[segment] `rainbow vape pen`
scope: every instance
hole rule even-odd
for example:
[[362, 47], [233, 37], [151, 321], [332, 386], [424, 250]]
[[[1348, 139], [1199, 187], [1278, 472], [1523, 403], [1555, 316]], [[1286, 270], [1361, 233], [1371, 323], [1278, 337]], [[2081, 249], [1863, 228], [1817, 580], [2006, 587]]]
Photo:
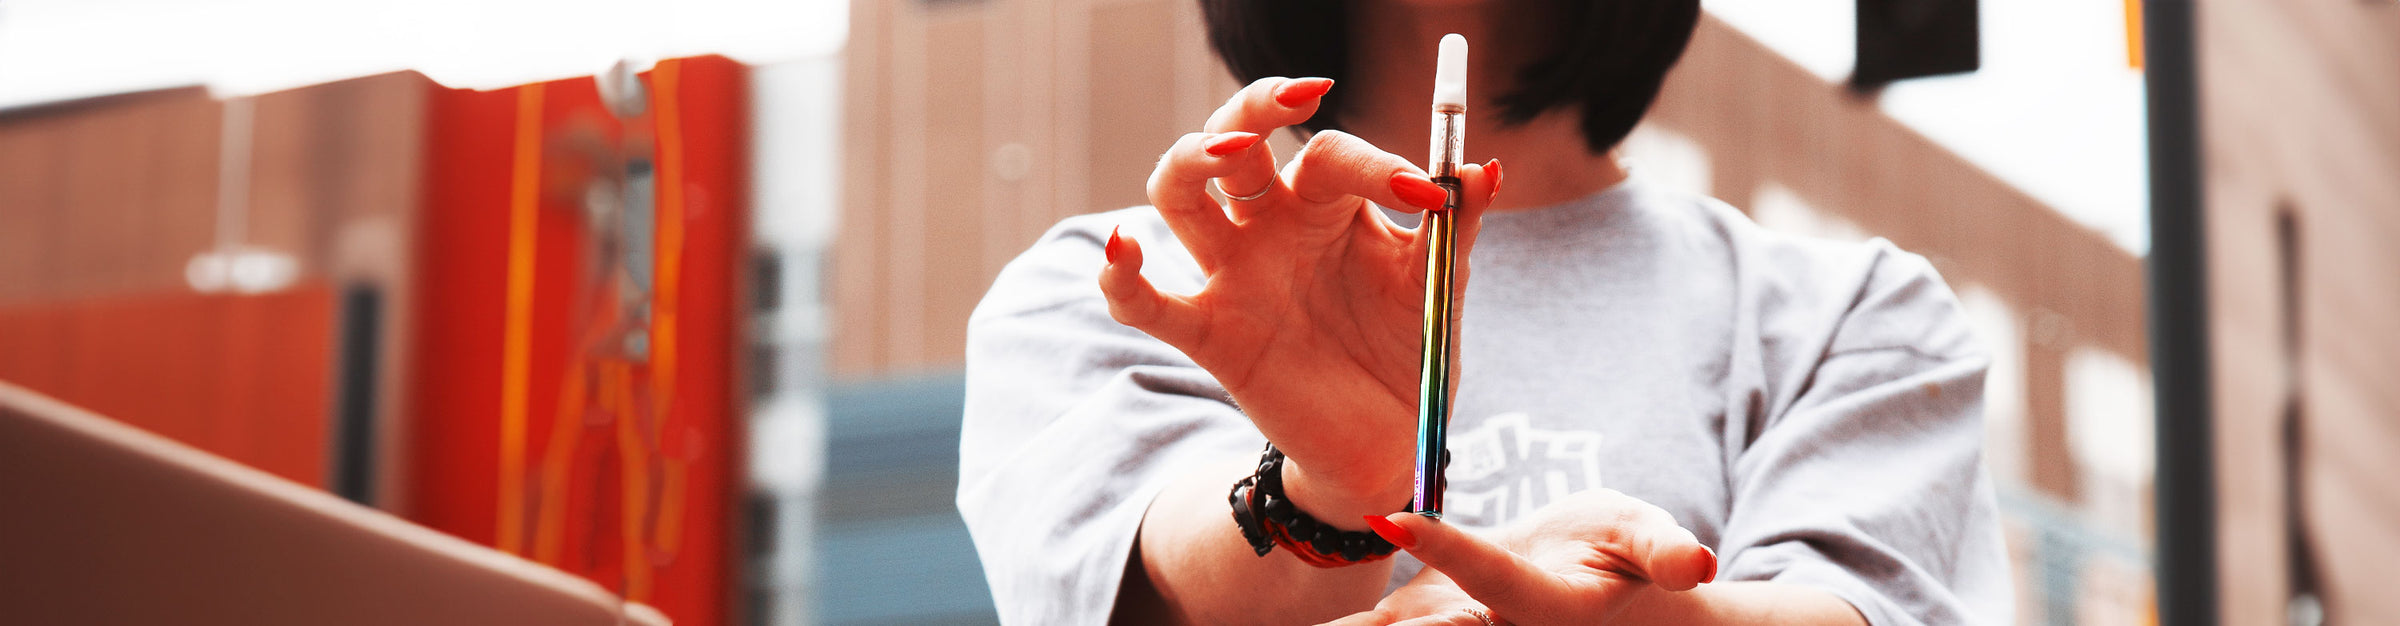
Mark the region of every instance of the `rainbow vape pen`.
[[1440, 39], [1432, 109], [1431, 157], [1426, 169], [1433, 181], [1448, 191], [1442, 210], [1424, 213], [1424, 229], [1429, 241], [1424, 315], [1418, 431], [1412, 511], [1431, 518], [1441, 518], [1447, 456], [1446, 429], [1450, 413], [1453, 309], [1454, 297], [1452, 275], [1456, 252], [1455, 219], [1463, 204], [1462, 183], [1457, 174], [1463, 159], [1467, 41], [1455, 32]]

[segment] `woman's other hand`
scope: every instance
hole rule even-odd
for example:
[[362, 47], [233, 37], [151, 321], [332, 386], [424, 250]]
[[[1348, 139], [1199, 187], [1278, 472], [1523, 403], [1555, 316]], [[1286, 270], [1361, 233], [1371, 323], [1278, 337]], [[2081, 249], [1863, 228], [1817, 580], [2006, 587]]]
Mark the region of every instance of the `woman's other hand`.
[[[1347, 520], [1358, 514], [1387, 512], [1407, 500], [1418, 392], [1427, 239], [1420, 230], [1399, 227], [1369, 203], [1410, 211], [1439, 210], [1444, 193], [1412, 162], [1340, 131], [1319, 132], [1280, 170], [1263, 136], [1311, 117], [1333, 81], [1320, 78], [1265, 78], [1249, 85], [1213, 114], [1202, 131], [1184, 136], [1165, 153], [1148, 182], [1148, 196], [1207, 277], [1197, 294], [1163, 294], [1142, 277], [1142, 244], [1112, 234], [1100, 282], [1114, 318], [1178, 348], [1215, 377], [1263, 433], [1288, 455], [1285, 480], [1292, 497], [1322, 519]], [[1462, 167], [1464, 206], [1458, 214], [1456, 284], [1463, 291], [1481, 214], [1499, 185], [1498, 166]], [[1213, 180], [1225, 193], [1257, 197], [1221, 205], [1207, 190]]]
[[1691, 590], [1716, 578], [1717, 557], [1661, 508], [1608, 489], [1578, 493], [1510, 526], [1495, 543], [1453, 526], [1407, 512], [1369, 520], [1377, 532], [1425, 562], [1427, 570], [1378, 604], [1377, 608], [1335, 622], [1344, 626], [1372, 624], [1483, 624], [1474, 611], [1486, 611], [1496, 622], [1521, 625], [1609, 623], [1654, 596]]

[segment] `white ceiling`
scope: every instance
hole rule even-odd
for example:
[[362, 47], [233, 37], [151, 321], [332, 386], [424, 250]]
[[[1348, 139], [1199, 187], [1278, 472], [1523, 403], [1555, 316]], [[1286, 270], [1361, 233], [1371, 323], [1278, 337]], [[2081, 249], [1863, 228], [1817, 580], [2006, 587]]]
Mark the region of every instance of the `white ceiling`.
[[848, 21], [846, 0], [566, 0], [357, 2], [317, 0], [0, 0], [0, 107], [180, 85], [204, 84], [221, 94], [250, 94], [413, 67], [452, 87], [494, 87], [560, 77], [595, 74], [622, 58], [650, 59], [718, 52], [756, 63], [832, 53], [844, 43]]

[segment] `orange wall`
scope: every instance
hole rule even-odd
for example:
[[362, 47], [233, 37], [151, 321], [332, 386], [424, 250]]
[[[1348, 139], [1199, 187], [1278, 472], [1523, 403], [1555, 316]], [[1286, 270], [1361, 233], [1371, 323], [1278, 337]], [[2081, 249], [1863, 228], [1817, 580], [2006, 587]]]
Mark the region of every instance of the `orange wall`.
[[333, 293], [324, 285], [307, 285], [263, 295], [143, 294], [0, 308], [0, 378], [306, 485], [324, 487], [327, 471], [329, 373], [333, 359]]

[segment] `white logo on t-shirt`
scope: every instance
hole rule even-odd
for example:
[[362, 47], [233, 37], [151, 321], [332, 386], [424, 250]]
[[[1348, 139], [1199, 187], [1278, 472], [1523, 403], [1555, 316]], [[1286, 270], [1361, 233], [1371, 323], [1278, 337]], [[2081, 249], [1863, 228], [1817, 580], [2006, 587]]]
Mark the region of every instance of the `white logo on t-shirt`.
[[1591, 431], [1552, 431], [1533, 428], [1525, 413], [1506, 413], [1486, 419], [1473, 430], [1455, 435], [1451, 440], [1452, 464], [1446, 473], [1450, 485], [1445, 494], [1444, 520], [1474, 528], [1495, 528], [1570, 494], [1602, 487], [1599, 466], [1600, 433]]

